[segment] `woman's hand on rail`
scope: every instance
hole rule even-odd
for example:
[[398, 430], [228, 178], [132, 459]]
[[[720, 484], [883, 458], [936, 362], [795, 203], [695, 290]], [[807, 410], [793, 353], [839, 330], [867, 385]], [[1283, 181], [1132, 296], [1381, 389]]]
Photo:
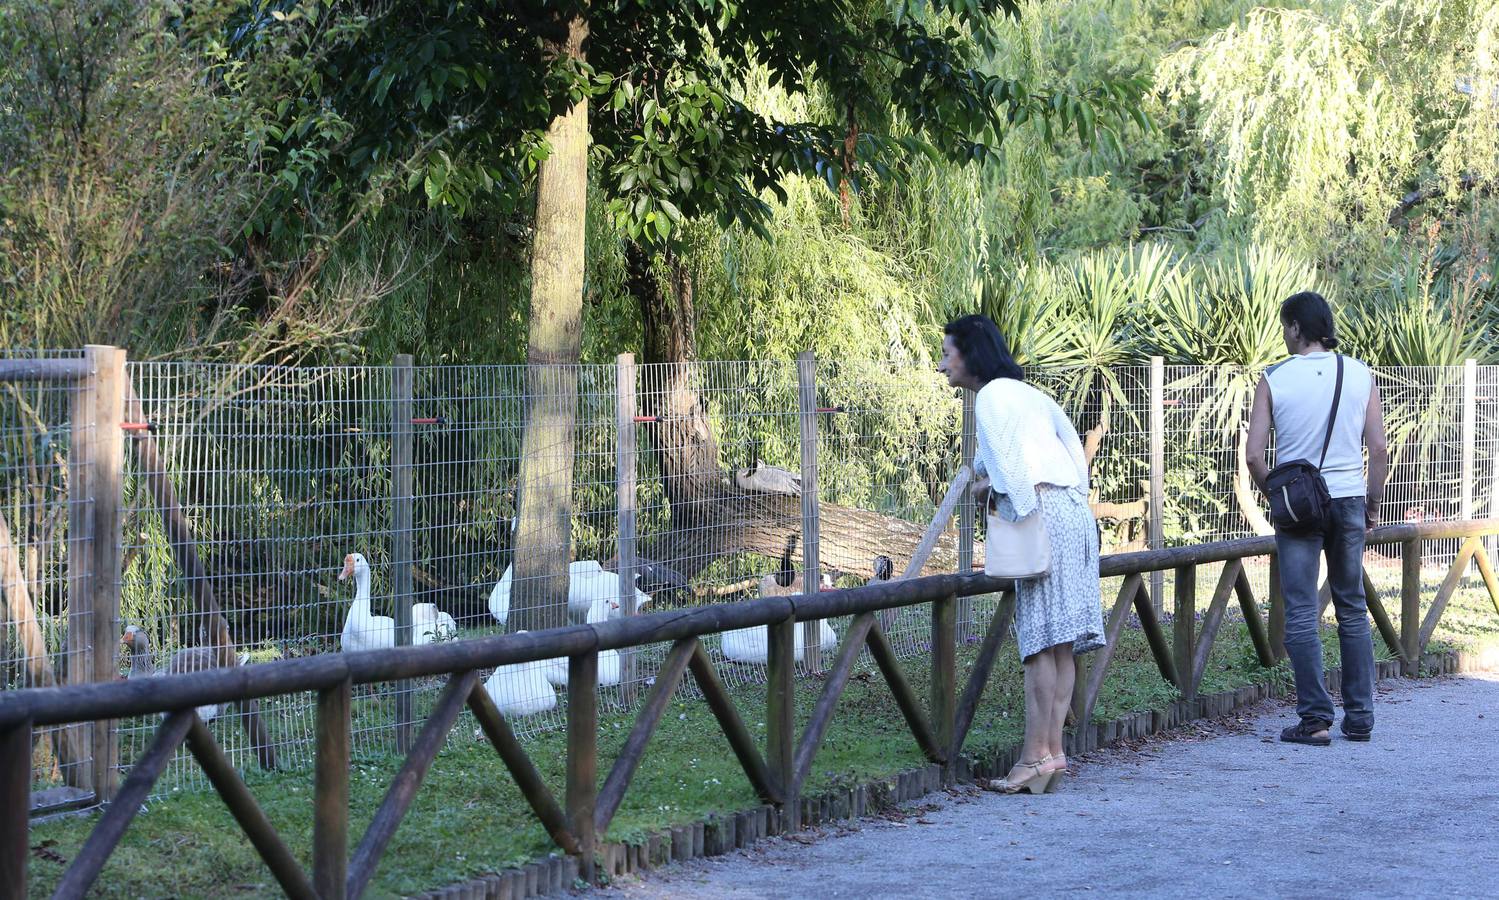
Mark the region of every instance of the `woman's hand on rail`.
[[991, 482], [989, 476], [980, 476], [971, 484], [970, 491], [976, 503], [982, 508], [986, 508], [988, 503], [991, 492]]

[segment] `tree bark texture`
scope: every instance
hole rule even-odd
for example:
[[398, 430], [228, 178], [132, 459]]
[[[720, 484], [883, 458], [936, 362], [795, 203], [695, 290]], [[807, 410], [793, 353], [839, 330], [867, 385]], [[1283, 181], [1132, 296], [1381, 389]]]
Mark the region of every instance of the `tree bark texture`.
[[[572, 479], [577, 402], [577, 366], [581, 351], [589, 134], [587, 100], [583, 99], [556, 118], [546, 132], [551, 154], [539, 167], [528, 348], [527, 412], [519, 477], [519, 516], [514, 563], [513, 628], [532, 630], [565, 625], [571, 543]], [[552, 55], [582, 61], [588, 29], [584, 8], [571, 13], [564, 42], [547, 48]]]

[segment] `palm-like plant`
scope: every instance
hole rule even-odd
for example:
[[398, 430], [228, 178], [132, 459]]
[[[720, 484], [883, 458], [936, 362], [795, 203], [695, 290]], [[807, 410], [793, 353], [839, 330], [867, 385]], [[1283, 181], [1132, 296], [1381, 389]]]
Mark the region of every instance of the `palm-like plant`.
[[1194, 270], [1194, 277], [1164, 279], [1159, 302], [1142, 310], [1149, 319], [1138, 326], [1142, 344], [1169, 363], [1193, 365], [1192, 371], [1167, 385], [1168, 391], [1197, 394], [1199, 401], [1186, 407], [1193, 444], [1220, 447], [1233, 440], [1237, 448], [1232, 488], [1242, 514], [1256, 534], [1271, 532], [1250, 487], [1245, 452], [1247, 418], [1258, 379], [1264, 369], [1284, 355], [1279, 318], [1279, 305], [1289, 295], [1316, 287], [1317, 277], [1312, 266], [1283, 251], [1268, 247], [1254, 246]]
[[1037, 261], [1007, 271], [991, 272], [983, 283], [982, 306], [1011, 344], [1020, 364], [1036, 369], [1057, 393], [1064, 406], [1075, 413], [1096, 402], [1106, 410], [1114, 404], [1126, 405], [1124, 387], [1119, 378], [1119, 367], [1138, 363], [1142, 349], [1135, 327], [1138, 309], [1151, 303], [1166, 283], [1180, 279], [1180, 268], [1165, 245], [1156, 244], [1120, 249], [1091, 251], [1055, 262]]
[[1381, 365], [1381, 392], [1394, 465], [1415, 466], [1403, 479], [1417, 482], [1459, 477], [1450, 459], [1443, 461], [1443, 449], [1456, 439], [1457, 416], [1453, 407], [1463, 362], [1471, 358], [1485, 364], [1499, 359], [1499, 285], [1495, 265], [1480, 242], [1460, 232], [1447, 246], [1440, 242], [1440, 228], [1434, 224], [1424, 232], [1423, 239], [1364, 301], [1340, 309], [1342, 325], [1354, 348], [1372, 363]]
[[[1088, 432], [1086, 446], [1095, 454], [1109, 432], [1141, 434], [1139, 404], [1129, 402], [1131, 388], [1138, 393], [1144, 379], [1143, 371], [1130, 372], [1143, 355], [1134, 324], [1138, 309], [1152, 302], [1166, 282], [1182, 277], [1169, 247], [1154, 244], [1137, 247], [1092, 251], [1053, 261], [1037, 261], [1008, 272], [991, 273], [984, 283], [984, 306], [1014, 347], [1018, 358]], [[1136, 501], [1144, 464], [1140, 449], [1115, 445], [1123, 452], [1101, 454], [1093, 459], [1096, 499]]]

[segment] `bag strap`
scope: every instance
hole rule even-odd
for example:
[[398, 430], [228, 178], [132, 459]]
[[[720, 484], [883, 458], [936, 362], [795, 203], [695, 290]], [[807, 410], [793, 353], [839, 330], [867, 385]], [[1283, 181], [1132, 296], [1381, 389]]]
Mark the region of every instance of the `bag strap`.
[[1337, 369], [1335, 391], [1329, 416], [1321, 455], [1318, 466], [1319, 471], [1324, 465], [1339, 407], [1344, 376], [1344, 359], [1340, 353], [1336, 357]]

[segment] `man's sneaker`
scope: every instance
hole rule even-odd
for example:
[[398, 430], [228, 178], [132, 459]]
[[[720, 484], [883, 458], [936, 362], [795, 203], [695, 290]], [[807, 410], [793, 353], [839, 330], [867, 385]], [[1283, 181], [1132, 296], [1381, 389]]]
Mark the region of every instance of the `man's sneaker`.
[[1341, 724], [1340, 728], [1346, 739], [1359, 742], [1370, 742], [1372, 734], [1372, 728], [1358, 729], [1351, 727], [1345, 718]]
[[1304, 719], [1296, 725], [1288, 727], [1283, 730], [1280, 737], [1281, 741], [1286, 742], [1317, 746], [1328, 746], [1331, 742], [1329, 731], [1329, 724], [1317, 719]]

